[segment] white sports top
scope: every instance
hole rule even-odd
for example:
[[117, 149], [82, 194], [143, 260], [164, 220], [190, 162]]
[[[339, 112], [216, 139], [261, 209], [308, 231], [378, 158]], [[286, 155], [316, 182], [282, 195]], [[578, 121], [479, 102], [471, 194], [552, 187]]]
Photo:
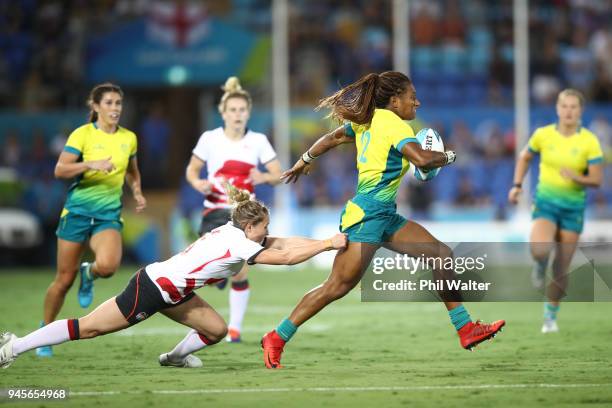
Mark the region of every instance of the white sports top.
[[242, 230], [233, 226], [230, 222], [207, 233], [184, 250], [165, 261], [151, 264], [145, 268], [146, 273], [159, 289], [165, 301], [170, 304], [177, 303], [194, 290], [232, 276], [239, 272], [245, 261], [250, 264], [254, 264], [254, 258], [265, 249], [262, 245], [247, 238]]
[[245, 189], [252, 193], [254, 190], [252, 182], [249, 177], [250, 170], [257, 167], [259, 163], [265, 164], [276, 158], [276, 153], [265, 135], [247, 129], [246, 134], [239, 140], [231, 140], [226, 136], [222, 127], [204, 132], [200, 137], [192, 153], [206, 163], [208, 174], [208, 180], [214, 184], [211, 193], [206, 196], [203, 207], [210, 208], [232, 208], [222, 186], [223, 181], [227, 181], [239, 189]]

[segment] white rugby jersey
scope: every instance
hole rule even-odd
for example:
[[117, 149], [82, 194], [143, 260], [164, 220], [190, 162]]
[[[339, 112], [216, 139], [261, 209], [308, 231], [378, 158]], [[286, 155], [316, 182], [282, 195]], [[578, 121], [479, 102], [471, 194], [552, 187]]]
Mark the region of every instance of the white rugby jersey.
[[231, 140], [225, 134], [222, 126], [215, 129], [204, 132], [200, 137], [192, 153], [206, 163], [208, 174], [208, 180], [213, 183], [212, 192], [206, 196], [204, 203], [205, 208], [231, 208], [222, 185], [223, 181], [227, 181], [235, 187], [253, 192], [254, 190], [252, 182], [249, 178], [250, 169], [256, 168], [259, 163], [265, 164], [276, 158], [276, 154], [265, 135], [247, 129], [246, 134], [239, 140]]
[[229, 278], [239, 272], [245, 261], [252, 265], [254, 258], [265, 248], [260, 244], [248, 239], [243, 231], [228, 223], [207, 233], [180, 253], [163, 262], [158, 262], [148, 265], [145, 270], [149, 277], [159, 289], [165, 302], [174, 305], [194, 290], [206, 285], [213, 284], [225, 278]]

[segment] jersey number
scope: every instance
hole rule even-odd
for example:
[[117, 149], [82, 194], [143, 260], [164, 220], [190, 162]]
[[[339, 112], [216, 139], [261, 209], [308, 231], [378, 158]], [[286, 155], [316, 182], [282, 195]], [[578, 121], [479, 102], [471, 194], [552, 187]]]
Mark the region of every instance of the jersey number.
[[362, 134], [361, 138], [361, 142], [363, 147], [361, 153], [359, 157], [359, 162], [362, 163], [366, 163], [367, 159], [365, 158], [365, 154], [370, 142], [370, 138], [371, 136], [369, 131], [367, 131]]

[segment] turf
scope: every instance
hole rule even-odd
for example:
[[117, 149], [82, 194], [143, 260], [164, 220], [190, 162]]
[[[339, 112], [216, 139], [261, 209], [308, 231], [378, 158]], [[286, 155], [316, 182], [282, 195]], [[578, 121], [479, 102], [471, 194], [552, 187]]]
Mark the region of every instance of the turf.
[[[253, 270], [250, 276], [252, 295], [241, 344], [220, 344], [198, 353], [206, 365], [201, 369], [161, 368], [156, 358], [181, 339], [186, 329], [162, 316], [157, 315], [126, 331], [89, 340], [56, 346], [54, 358], [40, 359], [32, 352], [23, 355], [7, 370], [0, 370], [0, 388], [23, 387], [67, 388], [72, 394], [66, 401], [35, 401], [14, 403], [17, 407], [102, 406], [156, 407], [175, 405], [186, 406], [362, 406], [565, 406], [610, 407], [612, 403], [612, 326], [610, 322], [611, 303], [564, 303], [559, 316], [560, 334], [540, 335], [542, 303], [480, 303], [466, 304], [472, 317], [486, 320], [507, 319], [506, 330], [491, 342], [485, 342], [472, 353], [461, 349], [443, 306], [436, 303], [361, 303], [358, 289], [329, 307], [301, 328], [287, 347], [283, 359], [285, 370], [264, 369], [259, 342], [261, 336], [288, 314], [304, 292], [322, 281], [328, 272], [309, 268], [278, 268], [274, 271]], [[0, 330], [10, 330], [21, 336], [36, 328], [41, 316], [43, 294], [53, 275], [51, 270], [15, 270], [1, 272]], [[134, 269], [126, 268], [111, 279], [96, 282], [95, 305], [121, 291]], [[227, 292], [205, 287], [197, 293], [227, 316]], [[60, 317], [75, 317], [87, 313], [77, 305], [76, 284], [70, 292]]]

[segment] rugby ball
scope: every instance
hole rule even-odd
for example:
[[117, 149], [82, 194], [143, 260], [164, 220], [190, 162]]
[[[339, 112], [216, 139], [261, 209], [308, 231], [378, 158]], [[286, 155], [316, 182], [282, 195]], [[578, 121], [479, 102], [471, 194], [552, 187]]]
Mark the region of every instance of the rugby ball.
[[[417, 133], [415, 137], [420, 144], [422, 149], [427, 150], [431, 150], [440, 152], [444, 152], [444, 145], [441, 137], [433, 128], [423, 128]], [[437, 168], [429, 170], [424, 170], [412, 165], [409, 171], [414, 178], [420, 181], [429, 181], [436, 177], [442, 168]]]

